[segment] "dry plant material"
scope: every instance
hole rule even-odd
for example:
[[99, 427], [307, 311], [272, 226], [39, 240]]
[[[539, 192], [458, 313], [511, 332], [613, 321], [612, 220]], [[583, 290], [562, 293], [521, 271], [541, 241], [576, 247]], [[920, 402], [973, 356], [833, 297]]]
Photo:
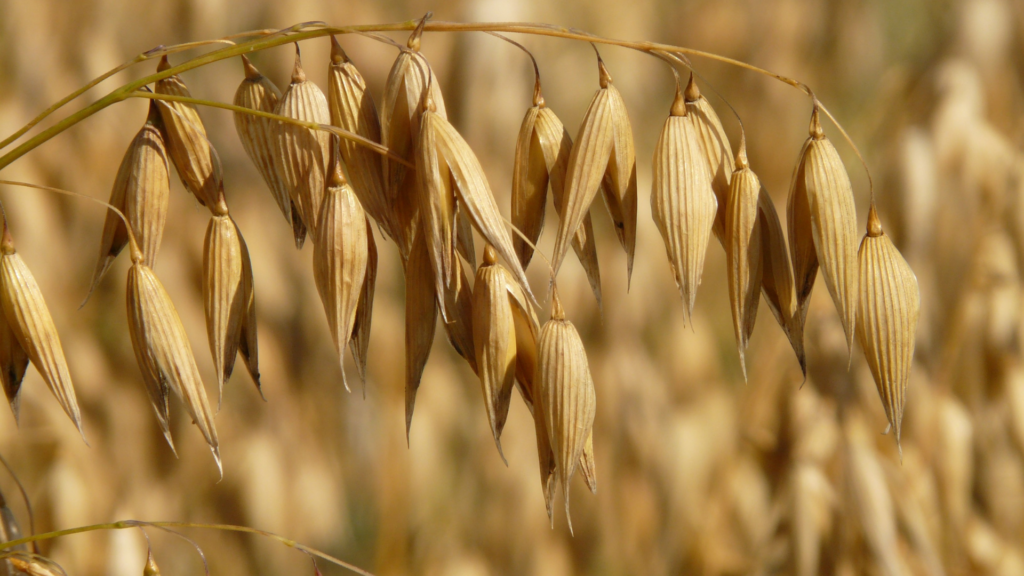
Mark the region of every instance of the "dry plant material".
[[596, 465], [593, 446], [593, 429], [588, 435], [582, 452], [580, 457], [579, 466], [584, 478], [586, 484], [593, 494], [597, 494], [597, 486]]
[[[277, 148], [275, 140], [275, 121], [262, 117], [235, 111], [234, 118], [236, 130], [247, 154], [254, 163], [289, 225], [293, 226], [293, 215], [296, 210], [290, 197], [288, 188], [278, 171], [275, 159]], [[275, 113], [282, 96], [277, 87], [254, 67], [247, 57], [243, 55], [242, 59], [245, 72], [245, 78], [235, 93], [234, 105], [268, 113]]]
[[19, 573], [29, 576], [66, 576], [67, 572], [59, 565], [51, 560], [42, 556], [34, 555], [25, 555], [21, 556], [13, 556], [7, 559], [11, 566]]
[[772, 199], [762, 187], [758, 197], [759, 225], [762, 245], [761, 252], [763, 257], [762, 270], [762, 293], [766, 303], [789, 340], [799, 363], [802, 372], [806, 377], [806, 358], [803, 345], [803, 321], [798, 312], [794, 292], [793, 272], [790, 266], [789, 253], [781, 223]]
[[4, 307], [0, 306], [0, 379], [14, 416], [15, 422], [19, 423], [20, 407], [20, 393], [21, 385], [29, 363], [29, 356], [19, 342], [3, 311]]
[[[331, 63], [328, 70], [328, 85], [327, 93], [331, 124], [377, 143], [381, 143], [381, 125], [377, 110], [362, 75], [349, 59], [336, 38], [332, 35]], [[382, 158], [380, 154], [347, 139], [339, 139], [340, 151], [352, 188], [364, 209], [382, 228], [390, 236], [394, 238], [392, 217], [394, 212], [389, 206], [385, 188]]]
[[760, 216], [758, 201], [761, 193], [761, 186], [757, 177], [749, 167], [744, 143], [741, 143], [736, 159], [736, 170], [731, 176], [729, 196], [726, 208], [724, 243], [726, 251], [729, 297], [731, 305], [733, 324], [743, 375], [747, 379], [745, 352], [754, 327], [762, 284], [763, 264]]
[[707, 247], [719, 205], [711, 186], [711, 179], [695, 127], [688, 114], [682, 94], [677, 86], [676, 97], [655, 149], [651, 200], [653, 217], [663, 238], [674, 277], [683, 301], [686, 321], [691, 317], [697, 290], [701, 279]]
[[452, 314], [447, 322], [443, 323], [449, 343], [460, 356], [465, 359], [474, 373], [478, 373], [478, 368], [474, 345], [473, 304], [473, 292], [464, 268], [460, 259], [455, 258], [453, 263], [452, 276], [448, 283], [448, 288], [443, 295], [444, 308], [450, 310]]
[[133, 248], [133, 264], [129, 271], [126, 291], [129, 326], [134, 352], [162, 431], [170, 447], [174, 450], [169, 424], [169, 392], [173, 391], [183, 402], [193, 422], [199, 429], [211, 449], [219, 470], [223, 474], [214, 419], [191, 347], [177, 311], [162, 284]]
[[570, 321], [566, 320], [556, 288], [552, 291], [552, 317], [542, 328], [538, 344], [538, 361], [535, 382], [537, 389], [535, 401], [539, 401], [550, 445], [553, 452], [557, 476], [562, 486], [569, 528], [572, 529], [569, 507], [570, 482], [584, 451], [587, 440], [590, 436], [596, 412], [596, 394], [584, 347], [577, 331]]
[[[453, 238], [456, 200], [459, 210], [464, 210], [475, 228], [507, 263], [516, 281], [524, 288], [531, 303], [536, 303], [524, 271], [515, 253], [510, 235], [506, 227], [479, 161], [468, 145], [449, 122], [439, 114], [428, 96], [426, 109], [423, 113], [416, 151], [417, 190], [422, 225], [427, 239], [431, 261], [434, 270], [436, 290], [440, 296], [449, 288], [444, 280], [453, 277], [451, 270], [455, 256]], [[446, 304], [441, 311], [446, 321], [451, 322], [451, 312]]]
[[[206, 131], [196, 107], [192, 104], [181, 102], [159, 101], [158, 104], [166, 134], [169, 155], [185, 188], [204, 206], [217, 198], [223, 188], [223, 178], [216, 152], [208, 138]], [[178, 75], [173, 75], [157, 82], [154, 91], [158, 94], [192, 98], [191, 93]], [[158, 73], [171, 67], [165, 55], [157, 66]]]
[[837, 151], [822, 131], [816, 106], [811, 117], [810, 135], [803, 147], [790, 190], [788, 213], [792, 259], [797, 290], [796, 295], [802, 323], [805, 318], [818, 266], [820, 264], [825, 281], [843, 324], [848, 346], [852, 352], [857, 310], [857, 293], [856, 214], [851, 183]]
[[890, 428], [894, 429], [897, 445], [900, 441], [902, 418], [905, 406], [905, 396], [915, 346], [917, 325], [920, 313], [920, 294], [916, 276], [883, 229], [873, 204], [868, 215], [867, 233], [863, 239], [858, 254], [860, 277], [857, 335], [878, 390]]
[[317, 228], [319, 233], [314, 239], [314, 280], [322, 302], [338, 355], [344, 386], [349, 391], [344, 369], [344, 354], [355, 328], [356, 318], [367, 269], [368, 255], [366, 215], [355, 194], [344, 175], [339, 156], [335, 154]]
[[152, 550], [148, 550], [146, 565], [144, 567], [143, 576], [162, 576], [159, 568], [152, 553]]
[[730, 185], [732, 170], [730, 159], [732, 158], [731, 145], [718, 116], [706, 98], [700, 93], [692, 72], [685, 93], [687, 115], [694, 124], [712, 180], [712, 187], [718, 202], [718, 210], [713, 228], [714, 235], [724, 244], [728, 202], [730, 195]]
[[[288, 123], [278, 122], [274, 124], [275, 161], [276, 171], [284, 183], [291, 201], [298, 212], [298, 218], [315, 239], [317, 233], [316, 226], [325, 186], [327, 165], [330, 155], [330, 134], [320, 130], [314, 130]], [[279, 102], [275, 113], [281, 116], [319, 124], [330, 124], [330, 115], [327, 100], [320, 88], [306, 78], [306, 74], [302, 68], [299, 50], [296, 45], [296, 56], [290, 84]], [[293, 211], [292, 218], [296, 246], [301, 248], [305, 235], [305, 229], [299, 226]]]
[[[543, 100], [538, 79], [535, 88], [533, 106], [526, 112], [517, 140], [513, 170], [511, 221], [528, 239], [530, 244], [518, 235], [513, 236], [513, 245], [523, 269], [528, 266], [543, 228], [548, 190], [550, 185], [553, 203], [561, 219], [563, 207], [562, 203], [568, 162], [572, 149], [572, 139], [559, 119]], [[571, 242], [573, 248], [587, 276], [600, 308], [602, 303], [600, 273], [590, 213], [587, 211]]]
[[[17, 344], [28, 357], [84, 439], [81, 415], [67, 364], [55, 325], [36, 280], [16, 250], [5, 220], [0, 248], [0, 302], [7, 325]], [[24, 375], [22, 352], [16, 351], [14, 343], [9, 343], [10, 359], [2, 368], [11, 371], [4, 377], [13, 383]], [[17, 410], [17, 393], [11, 409]]]
[[507, 287], [513, 281], [506, 270], [498, 264], [496, 251], [489, 245], [484, 248], [483, 263], [477, 271], [474, 287], [473, 318], [475, 353], [487, 416], [498, 451], [507, 467], [507, 461], [501, 448], [500, 437], [508, 415], [516, 370], [517, 340], [510, 293]]
[[[116, 177], [109, 203], [123, 213], [130, 224], [134, 235], [142, 250], [146, 264], [152, 267], [160, 246], [169, 204], [169, 168], [158, 105], [154, 100], [150, 105], [150, 113], [145, 124], [132, 141], [124, 156]], [[102, 234], [98, 261], [89, 290], [90, 294], [94, 291], [100, 280], [128, 241], [127, 227], [121, 217], [112, 211], [107, 211]]]
[[405, 392], [407, 443], [409, 435], [416, 396], [433, 341], [437, 316], [437, 305], [431, 263], [424, 234], [421, 228], [414, 237], [411, 249], [405, 265], [405, 303], [406, 307], [405, 322], [406, 375]]
[[606, 203], [620, 242], [626, 250], [628, 273], [631, 277], [636, 231], [636, 195], [635, 152], [632, 137], [632, 131], [622, 97], [612, 83], [611, 77], [603, 62], [598, 58], [600, 85], [586, 113], [568, 161], [566, 181], [562, 201], [561, 219], [553, 254], [552, 265], [557, 274], [570, 242], [582, 224], [599, 189], [603, 190]]
[[369, 219], [367, 218], [365, 225], [366, 229], [366, 237], [367, 255], [365, 276], [358, 304], [355, 322], [350, 343], [351, 352], [356, 364], [363, 386], [363, 394], [365, 398], [366, 370], [372, 318], [372, 313], [378, 262], [378, 253]]
[[228, 213], [222, 197], [213, 207], [215, 215], [211, 217], [205, 236], [203, 266], [203, 285], [204, 307], [208, 336], [218, 382], [218, 407], [221, 402], [224, 382], [231, 377], [237, 354], [241, 351], [251, 375], [262, 397], [258, 368], [255, 316], [255, 303], [251, 265], [246, 245], [239, 229]]
[[[392, 67], [385, 85], [381, 113], [382, 144], [399, 157], [414, 161], [414, 149], [418, 141], [427, 91], [439, 117], [446, 118], [444, 101], [440, 88], [426, 59], [419, 51], [423, 22], [408, 38], [407, 47], [402, 49]], [[410, 194], [416, 183], [416, 177], [408, 172], [408, 167], [385, 157], [382, 162], [387, 203], [396, 213], [394, 217], [396, 239], [404, 258], [409, 254], [415, 233], [416, 209], [415, 194]]]

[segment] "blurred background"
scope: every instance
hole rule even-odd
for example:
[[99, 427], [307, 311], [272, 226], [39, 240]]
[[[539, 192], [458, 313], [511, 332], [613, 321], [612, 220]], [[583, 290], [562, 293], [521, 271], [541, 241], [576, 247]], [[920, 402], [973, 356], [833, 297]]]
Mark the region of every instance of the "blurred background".
[[[516, 393], [502, 440], [509, 467], [495, 453], [476, 378], [439, 332], [420, 387], [409, 448], [404, 435], [403, 277], [395, 244], [382, 240], [366, 394], [343, 392], [338, 363], [312, 279], [310, 245], [298, 253], [273, 200], [239, 143], [229, 111], [200, 110], [224, 166], [227, 197], [253, 257], [265, 404], [240, 366], [227, 384], [217, 421], [224, 463], [223, 480], [179, 402], [171, 401], [177, 460], [159, 433], [130, 344], [123, 301], [127, 257], [121, 257], [82, 310], [105, 214], [92, 203], [7, 186], [0, 192], [20, 253], [37, 278], [60, 331], [85, 418], [86, 447], [33, 368], [24, 380], [20, 429], [5, 409], [0, 415], [0, 448], [26, 486], [41, 531], [128, 518], [241, 524], [280, 533], [379, 574], [870, 574], [1024, 574], [1024, 368], [1021, 336], [1024, 257], [1024, 97], [1024, 5], [1008, 0], [644, 0], [567, 3], [491, 0], [349, 2], [306, 0], [1, 0], [0, 10], [0, 134], [8, 135], [48, 105], [101, 73], [153, 47], [314, 20], [341, 25], [402, 21], [433, 11], [440, 20], [549, 22], [617, 38], [658, 41], [713, 51], [807, 82], [851, 133], [872, 171], [883, 224], [919, 276], [923, 307], [904, 423], [902, 463], [859, 347], [849, 368], [842, 328], [821, 280], [817, 284], [806, 331], [809, 376], [805, 385], [787, 340], [763, 304], [748, 357], [750, 380], [744, 385], [735, 348], [727, 296], [724, 250], [712, 240], [691, 326], [683, 324], [682, 308], [649, 206], [652, 151], [673, 96], [672, 77], [663, 62], [611, 46], [601, 51], [632, 116], [640, 191], [637, 258], [628, 292], [624, 259], [604, 208], [593, 209], [604, 288], [604, 310], [600, 314], [576, 259], [568, 258], [559, 279], [567, 313], [584, 337], [598, 396], [594, 440], [600, 491], [595, 497], [574, 479], [572, 538], [557, 498], [554, 529], [549, 528], [538, 478], [534, 431], [529, 412]], [[506, 215], [515, 139], [532, 94], [532, 68], [520, 50], [483, 34], [426, 34], [422, 46], [441, 82], [451, 119], [479, 156]], [[788, 85], [712, 62], [695, 60], [708, 96], [736, 144], [739, 130], [723, 96], [745, 121], [751, 164], [784, 216], [790, 177], [809, 124], [810, 103]], [[131, 101], [107, 109], [6, 168], [3, 176], [107, 198], [124, 150], [146, 117], [146, 103]], [[182, 316], [210, 394], [216, 394], [200, 291], [203, 236], [208, 216], [172, 175], [171, 214], [156, 268]], [[574, 135], [598, 83], [591, 47], [557, 39], [521, 37], [539, 60], [547, 101]], [[314, 571], [306, 556], [263, 538], [193, 529], [214, 574], [300, 574]], [[92, 533], [46, 542], [42, 550], [73, 574], [139, 574], [147, 543], [136, 530]], [[396, 50], [365, 37], [340, 39], [378, 101]], [[194, 96], [230, 102], [244, 74], [236, 59], [184, 74]], [[196, 574], [202, 563], [187, 541], [149, 529], [163, 574]], [[283, 46], [254, 56], [255, 65], [284, 89], [294, 52]], [[868, 203], [868, 181], [849, 147], [827, 126], [851, 172], [863, 231]], [[302, 45], [307, 76], [324, 87], [330, 43], [321, 38]], [[76, 102], [93, 101], [118, 84], [154, 71], [155, 61], [128, 70]], [[0, 477], [0, 487], [27, 531], [27, 517], [10, 478]], [[551, 210], [539, 248], [549, 254], [556, 225]], [[546, 285], [542, 260], [529, 269], [535, 288]], [[323, 574], [344, 573], [321, 562]]]

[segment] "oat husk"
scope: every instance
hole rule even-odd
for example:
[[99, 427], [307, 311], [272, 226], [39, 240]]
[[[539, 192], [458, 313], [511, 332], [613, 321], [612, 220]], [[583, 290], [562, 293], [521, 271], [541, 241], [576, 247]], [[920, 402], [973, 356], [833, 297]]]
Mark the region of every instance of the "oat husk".
[[806, 377], [806, 359], [803, 343], [803, 320], [797, 308], [794, 290], [794, 281], [785, 236], [773, 201], [766, 191], [762, 188], [758, 198], [759, 222], [762, 246], [761, 251], [763, 257], [762, 270], [762, 293], [766, 303], [789, 340], [799, 363], [802, 372]]
[[[17, 343], [28, 357], [71, 420], [85, 439], [80, 411], [69, 371], [57, 330], [36, 280], [16, 250], [5, 221], [0, 243], [0, 301], [7, 324]], [[12, 344], [10, 365], [5, 363], [4, 369], [10, 367], [12, 371], [5, 378], [14, 383], [22, 360]]]
[[366, 371], [372, 319], [372, 312], [378, 264], [378, 253], [369, 219], [366, 220], [367, 251], [366, 272], [360, 295], [350, 346], [363, 386], [363, 394], [365, 398]]
[[448, 287], [443, 296], [443, 307], [450, 311], [449, 321], [443, 323], [447, 337], [454, 350], [467, 362], [474, 373], [478, 373], [478, 367], [474, 344], [473, 292], [463, 265], [460, 259], [455, 258], [453, 262], [452, 277], [448, 283]]
[[414, 238], [405, 267], [405, 335], [406, 369], [405, 397], [407, 442], [409, 437], [416, 396], [433, 341], [437, 316], [437, 305], [431, 263], [424, 234], [420, 229]]
[[[330, 153], [330, 133], [278, 121], [274, 125], [275, 169], [287, 189], [290, 200], [298, 211], [299, 218], [308, 230], [311, 236], [316, 237], [316, 225], [323, 196]], [[330, 124], [330, 115], [327, 100], [320, 88], [307, 79], [302, 67], [299, 51], [296, 46], [296, 57], [290, 85], [279, 102], [275, 113], [281, 116], [321, 124]], [[296, 226], [295, 231], [296, 246], [302, 246], [304, 231]], [[293, 212], [293, 226], [297, 223]]]
[[856, 322], [857, 306], [856, 215], [851, 183], [838, 153], [822, 131], [816, 107], [811, 118], [810, 136], [804, 145], [791, 187], [788, 214], [792, 257], [797, 290], [797, 300], [801, 318], [805, 318], [818, 264], [841, 319], [851, 355]]
[[211, 449], [219, 470], [223, 474], [213, 413], [186, 333], [172, 301], [161, 283], [151, 269], [133, 255], [133, 264], [129, 271], [126, 291], [129, 329], [135, 354], [162, 431], [169, 445], [174, 448], [168, 421], [169, 416], [168, 397], [171, 390], [182, 400], [193, 422], [199, 429]]
[[[277, 123], [270, 119], [243, 113], [234, 112], [234, 121], [236, 130], [248, 156], [252, 160], [290, 226], [294, 226], [293, 217], [294, 208], [287, 185], [279, 173], [275, 160], [277, 149], [275, 132]], [[246, 56], [241, 56], [246, 76], [235, 93], [234, 105], [260, 111], [272, 113], [276, 111], [282, 95], [275, 84], [260, 73], [252, 64]]]
[[538, 343], [538, 361], [535, 383], [544, 423], [554, 455], [557, 476], [562, 486], [565, 503], [567, 520], [572, 531], [569, 503], [570, 483], [584, 450], [586, 442], [591, 433], [596, 412], [596, 393], [590, 374], [586, 353], [578, 333], [572, 323], [567, 321], [555, 288], [552, 294], [552, 318], [543, 326]]
[[920, 294], [916, 276], [884, 231], [873, 204], [868, 215], [867, 233], [862, 240], [858, 256], [860, 276], [857, 335], [878, 390], [889, 423], [899, 445], [906, 392], [915, 346], [917, 325], [920, 314]]
[[4, 307], [0, 306], [0, 379], [14, 416], [15, 422], [19, 423], [20, 407], [20, 395], [21, 385], [29, 363], [29, 357], [27, 353], [18, 341], [14, 332], [3, 311]]
[[[169, 204], [169, 174], [167, 153], [163, 135], [161, 131], [162, 124], [157, 103], [153, 101], [150, 106], [150, 113], [145, 124], [132, 141], [122, 160], [112, 190], [109, 203], [123, 212], [131, 226], [148, 266], [153, 266], [160, 246]], [[99, 257], [90, 286], [89, 295], [93, 292], [103, 276], [128, 241], [127, 229], [123, 220], [114, 211], [107, 211], [100, 243]]]
[[507, 466], [507, 461], [501, 448], [500, 437], [508, 415], [516, 370], [516, 332], [510, 297], [507, 286], [512, 280], [507, 277], [507, 271], [497, 263], [497, 255], [489, 244], [485, 247], [483, 263], [477, 271], [474, 287], [473, 308], [474, 341], [476, 358], [486, 411], [493, 436], [500, 455]]
[[701, 279], [707, 247], [718, 206], [711, 184], [711, 179], [693, 122], [689, 119], [682, 95], [677, 87], [676, 97], [655, 149], [651, 200], [653, 217], [663, 238], [674, 277], [684, 303], [684, 312], [687, 320], [691, 317], [697, 290]]
[[[381, 142], [381, 124], [373, 99], [367, 90], [365, 80], [334, 37], [332, 35], [331, 63], [328, 70], [327, 93], [331, 121], [333, 125], [377, 143]], [[340, 139], [340, 151], [352, 188], [364, 209], [381, 227], [388, 236], [394, 237], [394, 211], [388, 203], [385, 187], [382, 158], [380, 154], [347, 139]]]
[[[207, 137], [206, 131], [195, 105], [181, 102], [157, 101], [163, 122], [169, 155], [185, 188], [204, 206], [217, 198], [223, 188], [222, 170], [215, 150]], [[156, 82], [155, 93], [160, 94], [192, 98], [191, 94], [186, 85], [177, 74]], [[157, 68], [158, 72], [166, 70], [171, 67], [166, 56], [162, 56]]]
[[344, 387], [349, 390], [344, 369], [344, 355], [355, 327], [356, 317], [366, 273], [368, 257], [366, 215], [349, 183], [345, 178], [339, 156], [335, 155], [317, 227], [318, 234], [314, 239], [314, 278], [327, 318], [330, 331], [338, 354]]
[[743, 376], [747, 379], [745, 352], [754, 327], [762, 284], [763, 264], [760, 216], [758, 201], [761, 193], [761, 186], [757, 177], [749, 167], [744, 144], [741, 144], [736, 160], [736, 169], [731, 176], [729, 196], [726, 208], [725, 226], [723, 239], [726, 252], [728, 288], [734, 328]]
[[692, 72], [685, 93], [687, 115], [696, 128], [698, 139], [704, 154], [712, 180], [712, 188], [718, 201], [718, 210], [713, 228], [714, 234], [724, 245], [727, 209], [730, 192], [731, 175], [733, 171], [731, 146], [727, 135], [718, 116], [706, 98], [700, 92]]

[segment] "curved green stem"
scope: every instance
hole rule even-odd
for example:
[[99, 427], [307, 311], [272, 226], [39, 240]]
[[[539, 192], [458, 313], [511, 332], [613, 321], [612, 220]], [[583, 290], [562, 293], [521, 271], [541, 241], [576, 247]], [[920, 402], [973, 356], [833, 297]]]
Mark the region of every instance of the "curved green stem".
[[286, 546], [327, 561], [363, 576], [373, 576], [373, 574], [349, 563], [320, 551], [279, 535], [269, 532], [248, 527], [223, 524], [211, 524], [184, 522], [123, 520], [114, 522], [90, 525], [38, 534], [0, 543], [0, 551], [10, 549], [19, 545], [71, 535], [102, 530], [117, 530], [150, 526], [161, 528], [198, 528], [247, 533], [266, 537], [274, 540]]

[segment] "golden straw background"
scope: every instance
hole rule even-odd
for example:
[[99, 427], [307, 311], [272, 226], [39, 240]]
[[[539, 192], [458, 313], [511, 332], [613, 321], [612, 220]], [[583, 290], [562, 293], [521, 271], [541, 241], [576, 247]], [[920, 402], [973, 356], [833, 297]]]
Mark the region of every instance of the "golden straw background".
[[[682, 324], [682, 308], [649, 207], [651, 157], [673, 95], [671, 71], [653, 57], [608, 46], [601, 53], [629, 109], [636, 139], [639, 188], [638, 247], [631, 288], [627, 293], [625, 261], [603, 207], [593, 209], [604, 288], [604, 312], [600, 315], [577, 260], [568, 257], [558, 280], [567, 314], [583, 335], [598, 393], [594, 444], [600, 489], [595, 497], [574, 480], [572, 538], [556, 498], [555, 528], [549, 529], [539, 483], [533, 423], [517, 393], [503, 437], [507, 469], [494, 449], [477, 380], [439, 330], [420, 390], [408, 449], [404, 429], [403, 279], [394, 242], [382, 242], [365, 400], [351, 359], [345, 360], [353, 393], [346, 393], [312, 278], [311, 245], [296, 253], [289, 230], [240, 144], [229, 111], [199, 111], [225, 168], [226, 195], [253, 257], [265, 404], [240, 364], [228, 384], [217, 420], [225, 469], [222, 482], [208, 450], [179, 403], [171, 401], [178, 460], [164, 443], [147, 399], [127, 331], [124, 288], [127, 257], [121, 256], [84, 308], [78, 311], [93, 271], [104, 213], [96, 204], [17, 187], [0, 190], [18, 250], [40, 283], [60, 332], [83, 411], [87, 447], [31, 367], [23, 385], [21, 426], [0, 412], [0, 448], [28, 489], [38, 532], [127, 518], [242, 524], [286, 535], [378, 574], [484, 575], [489, 574], [832, 574], [851, 575], [1024, 574], [1024, 381], [1021, 272], [1024, 268], [1024, 6], [1009, 0], [781, 0], [548, 2], [487, 0], [354, 2], [302, 0], [1, 0], [0, 5], [0, 136], [10, 134], [44, 108], [103, 72], [152, 47], [316, 20], [338, 25], [402, 21], [433, 11], [437, 20], [549, 22], [616, 38], [657, 41], [717, 52], [808, 83], [850, 132], [872, 169], [883, 224], [919, 276], [923, 307], [904, 427], [902, 464], [859, 347], [849, 370], [843, 329], [819, 279], [806, 330], [809, 376], [806, 385], [785, 337], [763, 303], [748, 356], [750, 381], [743, 384], [732, 332], [722, 247], [712, 241], [691, 327]], [[514, 143], [534, 85], [528, 58], [509, 44], [483, 34], [426, 34], [422, 46], [440, 80], [451, 119], [477, 153], [507, 217]], [[771, 79], [698, 59], [698, 71], [736, 108], [746, 126], [750, 162], [783, 214], [791, 173], [807, 131], [811, 103], [797, 91]], [[68, 189], [106, 200], [124, 150], [145, 119], [147, 102], [130, 101], [105, 110], [3, 170], [2, 177]], [[181, 313], [210, 395], [216, 394], [200, 291], [203, 234], [209, 217], [173, 177], [169, 223], [155, 268]], [[574, 134], [598, 81], [592, 49], [584, 43], [518, 36], [539, 60], [547, 101]], [[89, 533], [48, 542], [41, 549], [73, 574], [139, 575], [145, 562], [146, 540], [133, 530]], [[191, 529], [216, 575], [314, 573], [306, 556], [264, 538]], [[240, 61], [231, 59], [183, 75], [194, 96], [230, 102], [243, 75]], [[396, 50], [366, 37], [340, 38], [378, 100]], [[156, 558], [165, 575], [199, 573], [203, 566], [188, 542], [149, 528]], [[282, 89], [287, 85], [294, 51], [284, 46], [252, 57], [255, 64]], [[851, 150], [828, 125], [853, 180], [862, 231], [868, 205], [868, 181]], [[324, 87], [330, 42], [319, 38], [302, 44], [303, 64], [310, 79]], [[119, 75], [68, 109], [155, 69], [154, 60]], [[740, 128], [721, 99], [701, 84], [737, 146]], [[12, 481], [0, 476], [0, 487], [27, 532], [27, 518]], [[535, 258], [529, 274], [538, 294], [548, 285], [543, 259]], [[539, 249], [549, 255], [557, 226], [551, 209]], [[344, 573], [320, 562], [324, 575]]]

